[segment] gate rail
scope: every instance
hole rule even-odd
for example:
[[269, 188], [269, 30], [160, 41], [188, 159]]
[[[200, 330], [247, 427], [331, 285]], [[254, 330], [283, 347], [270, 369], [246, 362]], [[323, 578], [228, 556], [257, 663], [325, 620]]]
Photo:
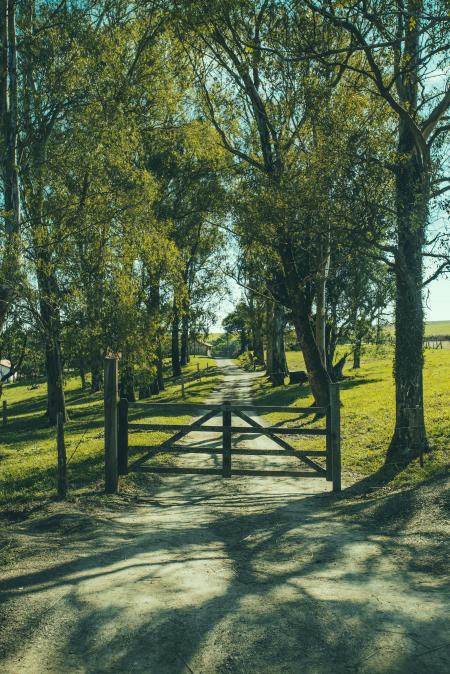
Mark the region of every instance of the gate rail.
[[[140, 402], [132, 403], [132, 410], [141, 407], [154, 410], [167, 411], [175, 407], [178, 411], [206, 411], [203, 415], [189, 424], [157, 423], [142, 423], [129, 420], [129, 402], [123, 398], [117, 403], [117, 474], [126, 474], [128, 470], [128, 440], [129, 432], [148, 431], [167, 431], [176, 433], [158, 446], [143, 445], [137, 448], [149, 451], [131, 465], [132, 469], [149, 470], [153, 472], [207, 474], [221, 474], [225, 479], [235, 475], [315, 477], [321, 477], [332, 482], [334, 492], [341, 491], [340, 412], [339, 385], [334, 383], [330, 387], [329, 405], [325, 407], [298, 407], [253, 405], [248, 403], [231, 402], [227, 401], [220, 405], [191, 403], [166, 403]], [[165, 467], [157, 466], [146, 467], [142, 465], [151, 457], [160, 452], [180, 453], [222, 454], [222, 469]], [[309, 471], [232, 469], [232, 455], [259, 456], [294, 456], [308, 467]], [[260, 414], [279, 412], [290, 414], [317, 415], [325, 419], [325, 428], [312, 428], [296, 427], [282, 428], [275, 426], [265, 427], [247, 414], [250, 411]], [[285, 451], [281, 452], [276, 449], [246, 449], [232, 448], [232, 435], [256, 434], [268, 437]], [[222, 433], [222, 447], [199, 447], [174, 444], [190, 432]], [[295, 448], [278, 435], [324, 436], [326, 441], [324, 450], [303, 450]], [[222, 424], [206, 426], [206, 422], [218, 415], [222, 415]], [[233, 425], [232, 418], [233, 413], [250, 426], [241, 426]], [[325, 457], [325, 468], [312, 458], [320, 456]]]

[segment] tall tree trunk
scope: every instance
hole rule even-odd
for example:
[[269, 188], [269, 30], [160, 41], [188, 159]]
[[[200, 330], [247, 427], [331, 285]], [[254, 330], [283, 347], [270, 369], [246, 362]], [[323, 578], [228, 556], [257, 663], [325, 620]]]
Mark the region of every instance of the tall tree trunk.
[[[422, 136], [422, 142], [417, 143], [417, 130], [405, 116], [400, 115], [398, 126], [398, 160], [396, 170], [396, 192], [397, 246], [395, 260], [396, 285], [395, 350], [394, 372], [396, 387], [396, 423], [393, 436], [387, 455], [387, 462], [406, 463], [428, 449], [424, 418], [423, 381], [423, 345], [424, 323], [422, 298], [423, 278], [423, 252], [430, 194], [429, 183], [430, 160], [429, 147]], [[409, 65], [402, 75], [401, 85], [397, 89], [405, 108], [416, 112], [419, 83], [419, 53], [422, 3], [411, 0], [407, 3], [408, 18], [401, 19], [407, 27], [402, 60]]]
[[397, 251], [395, 263], [396, 282], [395, 351], [394, 372], [396, 387], [396, 423], [394, 433], [387, 455], [387, 461], [407, 462], [428, 449], [424, 419], [423, 380], [423, 343], [424, 323], [422, 297], [423, 274], [422, 263], [422, 251], [424, 243], [428, 201], [428, 177], [413, 149], [414, 145], [409, 128], [400, 121], [399, 148], [399, 156], [410, 156], [409, 160], [399, 163], [396, 179], [397, 237]]
[[171, 350], [172, 368], [173, 376], [176, 377], [180, 376], [182, 371], [181, 368], [180, 356], [179, 339], [179, 313], [175, 298], [173, 304], [172, 327], [172, 335]]
[[1, 59], [1, 72], [0, 79], [1, 83], [2, 115], [1, 124], [5, 154], [3, 162], [4, 205], [5, 215], [5, 233], [3, 255], [0, 261], [0, 330], [4, 323], [10, 302], [13, 296], [20, 258], [20, 249], [19, 240], [21, 217], [19, 185], [17, 141], [18, 136], [17, 63], [16, 28], [15, 18], [16, 4], [15, 0], [0, 0], [2, 40]]
[[156, 376], [159, 391], [163, 391], [165, 388], [163, 372], [163, 351], [162, 346], [161, 339], [162, 338], [158, 337], [157, 354], [157, 378]]
[[42, 175], [38, 169], [35, 178], [35, 188], [30, 200], [30, 212], [34, 218], [33, 237], [36, 274], [39, 294], [40, 317], [44, 333], [47, 382], [48, 391], [47, 414], [49, 425], [56, 426], [58, 412], [62, 414], [64, 422], [69, 420], [65, 402], [61, 348], [61, 333], [59, 299], [59, 291], [54, 262], [51, 256], [48, 232], [43, 219], [43, 186]]
[[271, 335], [272, 333], [272, 322], [273, 318], [272, 309], [272, 304], [267, 300], [265, 308], [265, 325], [266, 347], [266, 372], [268, 376], [273, 368], [273, 352]]
[[65, 403], [63, 373], [60, 340], [60, 322], [59, 311], [56, 305], [56, 280], [53, 274], [48, 273], [48, 261], [38, 260], [37, 276], [40, 300], [40, 313], [42, 325], [44, 330], [45, 358], [47, 382], [47, 409], [46, 414], [50, 426], [56, 426], [58, 412], [62, 414], [64, 421], [68, 421], [68, 417]]
[[184, 366], [188, 364], [189, 360], [189, 316], [187, 312], [188, 307], [185, 305], [181, 321], [181, 365]]
[[103, 386], [103, 366], [102, 347], [107, 346], [103, 343], [103, 330], [100, 323], [99, 314], [99, 309], [103, 304], [104, 299], [103, 276], [100, 263], [85, 286], [86, 306], [86, 315], [88, 330], [88, 346], [89, 362], [91, 373], [91, 389], [94, 393], [100, 391]]
[[284, 342], [285, 312], [283, 307], [277, 303], [274, 303], [271, 310], [270, 332], [268, 336], [268, 342], [270, 342], [270, 370], [267, 371], [271, 382], [274, 387], [283, 385], [287, 370]]
[[[57, 421], [57, 415], [61, 412], [65, 421], [69, 421], [66, 409], [63, 382], [63, 376], [61, 352], [59, 340], [57, 334], [47, 334], [45, 341], [45, 355], [47, 382], [48, 391], [47, 396], [47, 408], [46, 415], [50, 426], [55, 426]], [[50, 331], [55, 331], [55, 326], [52, 320], [47, 324], [46, 329]]]
[[102, 381], [102, 371], [101, 367], [100, 358], [93, 354], [91, 358], [91, 388], [92, 392], [97, 392], [101, 390], [103, 382]]
[[79, 373], [81, 382], [81, 386], [82, 390], [84, 390], [86, 386], [86, 377], [85, 362], [83, 357], [80, 357], [79, 366]]
[[361, 365], [361, 352], [362, 342], [361, 337], [358, 336], [355, 341], [354, 347], [353, 350], [353, 369], [359, 369]]
[[156, 365], [156, 374], [154, 382], [150, 385], [150, 393], [157, 394], [165, 389], [164, 378], [163, 373], [164, 369], [162, 341], [164, 333], [164, 328], [162, 324], [161, 313], [161, 293], [160, 288], [161, 276], [161, 269], [155, 275], [154, 270], [148, 271], [149, 275], [149, 290], [146, 303], [149, 319], [149, 323], [154, 327], [155, 339], [156, 343], [154, 364]]
[[330, 380], [327, 372], [323, 364], [315, 339], [314, 333], [311, 325], [309, 312], [306, 303], [299, 292], [296, 299], [292, 318], [296, 333], [297, 339], [301, 347], [312, 391], [317, 406], [327, 406], [329, 397], [329, 386]]
[[248, 349], [248, 344], [247, 333], [245, 328], [240, 329], [240, 352], [241, 354], [247, 351]]
[[128, 402], [135, 402], [136, 398], [135, 387], [135, 381], [133, 367], [132, 363], [129, 362], [126, 356], [125, 356], [122, 368], [122, 375], [120, 385], [120, 393], [121, 397], [127, 398]]
[[305, 295], [305, 287], [300, 278], [293, 262], [290, 248], [284, 243], [280, 248], [280, 255], [284, 270], [286, 292], [292, 314], [292, 320], [296, 332], [297, 340], [302, 350], [312, 392], [317, 406], [324, 407], [328, 406], [329, 398], [329, 387], [330, 379], [320, 353], [311, 324], [311, 310], [312, 300]]
[[330, 262], [330, 242], [329, 235], [322, 258], [316, 286], [316, 310], [315, 333], [317, 346], [324, 368], [326, 368], [326, 286], [329, 272]]
[[263, 333], [261, 323], [261, 319], [257, 317], [254, 323], [254, 354], [259, 364], [264, 365], [265, 361], [264, 356], [264, 350]]

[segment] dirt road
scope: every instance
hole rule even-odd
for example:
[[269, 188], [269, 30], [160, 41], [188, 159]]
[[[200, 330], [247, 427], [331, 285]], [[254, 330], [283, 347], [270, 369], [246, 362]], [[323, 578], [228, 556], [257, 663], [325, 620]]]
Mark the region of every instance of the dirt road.
[[[346, 673], [377, 674], [438, 674], [450, 671], [448, 621], [449, 595], [443, 572], [431, 567], [432, 542], [425, 536], [372, 526], [363, 505], [354, 507], [352, 518], [344, 516], [342, 503], [329, 493], [329, 484], [320, 479], [234, 477], [228, 480], [209, 476], [176, 475], [163, 478], [156, 492], [128, 510], [120, 510], [95, 526], [87, 524], [71, 530], [60, 557], [37, 558], [3, 574], [0, 598], [4, 607], [4, 621], [1, 627], [0, 672], [11, 674], [131, 672], [155, 674], [335, 674]], [[226, 361], [222, 363], [226, 371], [224, 385], [211, 402], [219, 402], [224, 398], [247, 398], [252, 377]], [[35, 534], [37, 543], [48, 535], [39, 526]], [[182, 458], [203, 465], [204, 456]]]

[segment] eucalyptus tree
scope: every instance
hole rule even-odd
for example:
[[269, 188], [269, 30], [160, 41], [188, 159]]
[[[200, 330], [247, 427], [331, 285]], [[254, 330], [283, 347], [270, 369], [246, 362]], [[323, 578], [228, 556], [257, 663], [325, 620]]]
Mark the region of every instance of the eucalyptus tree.
[[[316, 58], [330, 68], [359, 74], [361, 83], [378, 95], [380, 100], [396, 118], [396, 133], [392, 140], [395, 156], [391, 166], [395, 179], [395, 198], [396, 226], [392, 244], [387, 252], [393, 262], [396, 281], [396, 340], [394, 369], [396, 385], [396, 426], [388, 453], [388, 460], [407, 461], [428, 448], [424, 419], [423, 382], [423, 289], [428, 280], [424, 278], [423, 261], [426, 254], [430, 201], [450, 188], [442, 158], [445, 135], [449, 130], [450, 89], [448, 79], [450, 29], [447, 0], [376, 0], [349, 2], [305, 0], [305, 3], [292, 3], [302, 15], [307, 6], [317, 22], [332, 28], [341, 35], [341, 44], [325, 51], [311, 43], [305, 46], [303, 36], [299, 39], [300, 51]], [[450, 267], [450, 255], [448, 249], [441, 252], [430, 251], [438, 265], [429, 278], [433, 278]], [[436, 234], [430, 237], [436, 247]]]
[[[83, 83], [86, 77], [86, 43], [83, 39], [86, 35], [85, 17], [81, 12], [60, 6], [53, 10], [42, 3], [31, 1], [22, 4], [18, 19], [21, 41], [18, 63], [20, 68], [21, 155], [21, 180], [23, 187], [23, 199], [27, 225], [25, 234], [28, 256], [33, 261], [35, 278], [39, 293], [40, 321], [44, 343], [48, 386], [48, 404], [47, 413], [50, 424], [55, 424], [58, 411], [66, 415], [63, 382], [63, 368], [61, 347], [60, 282], [58, 267], [60, 260], [64, 258], [65, 241], [63, 225], [55, 209], [58, 199], [51, 187], [51, 177], [55, 170], [55, 161], [58, 156], [58, 173], [62, 168], [61, 155], [64, 145], [64, 133], [67, 128], [67, 114], [74, 106], [82, 104], [87, 96]], [[73, 41], [76, 33], [77, 44]]]
[[17, 288], [19, 278], [21, 209], [19, 184], [18, 157], [18, 97], [17, 64], [16, 0], [0, 0], [1, 43], [0, 64], [0, 97], [1, 101], [0, 120], [0, 150], [2, 157], [0, 164], [0, 173], [3, 187], [2, 212], [2, 221], [0, 225], [0, 331], [5, 320], [9, 306]]
[[[310, 64], [289, 63], [277, 57], [276, 49], [263, 49], [263, 43], [275, 48], [280, 42], [291, 41], [292, 26], [286, 6], [273, 0], [237, 2], [205, 2], [177, 3], [185, 41], [194, 34], [189, 46], [205, 113], [214, 125], [224, 148], [233, 155], [237, 164], [259, 174], [266, 187], [266, 203], [271, 213], [273, 255], [277, 260], [275, 274], [279, 280], [269, 290], [277, 299], [277, 306], [284, 304], [289, 308], [304, 355], [312, 390], [317, 403], [327, 405], [329, 379], [316, 342], [310, 319], [313, 292], [308, 290], [311, 258], [306, 260], [307, 270], [303, 264], [305, 246], [293, 236], [287, 212], [282, 207], [284, 192], [292, 181], [292, 160], [303, 147], [302, 130], [308, 117], [309, 102], [321, 95], [322, 86], [319, 74], [313, 71]], [[274, 324], [280, 330], [281, 322], [277, 320]]]
[[[199, 323], [206, 314], [199, 309], [208, 303], [208, 298], [220, 292], [220, 252], [223, 248], [223, 237], [219, 225], [225, 206], [227, 167], [224, 155], [217, 142], [216, 132], [207, 121], [194, 118], [187, 102], [179, 96], [170, 117], [172, 124], [165, 129], [159, 129], [147, 137], [146, 147], [148, 168], [158, 178], [160, 187], [155, 209], [156, 217], [168, 223], [168, 233], [179, 254], [178, 281], [174, 283], [171, 328], [171, 350], [173, 374], [178, 377], [181, 373], [181, 367], [187, 363], [190, 325], [195, 320]], [[180, 92], [189, 80], [187, 75], [185, 81], [180, 84]]]
[[[82, 327], [95, 383], [98, 376], [101, 352], [124, 337], [123, 325], [110, 319], [112, 311], [118, 311], [120, 303], [114, 308], [109, 301], [120, 289], [124, 315], [131, 315], [129, 301], [138, 295], [133, 256], [141, 252], [144, 242], [157, 247], [156, 239], [144, 235], [153, 220], [154, 180], [144, 166], [141, 153], [143, 108], [135, 103], [142, 99], [142, 84], [135, 76], [146, 77], [154, 55], [149, 54], [159, 33], [159, 17], [145, 16], [141, 21], [136, 13], [123, 10], [128, 3], [115, 3], [113, 10], [98, 2], [90, 5], [61, 3], [50, 7], [43, 2], [24, 2], [19, 17], [21, 49], [19, 54], [22, 122], [22, 152], [21, 173], [27, 222], [26, 237], [28, 254], [34, 265], [34, 274], [39, 291], [41, 322], [45, 346], [48, 380], [48, 412], [50, 423], [55, 422], [57, 412], [64, 410], [62, 335], [69, 297], [78, 294], [84, 304], [86, 319]], [[128, 366], [133, 348], [125, 344], [124, 372]], [[151, 105], [151, 96], [146, 96], [145, 104]], [[75, 276], [76, 258], [80, 275]], [[126, 289], [126, 273], [130, 285]], [[143, 234], [135, 234], [138, 227]]]
[[[298, 26], [288, 5], [269, 0], [264, 2], [214, 3], [201, 15], [202, 2], [192, 3], [186, 23], [196, 35], [189, 46], [205, 113], [217, 129], [222, 145], [234, 158], [243, 199], [234, 201], [232, 209], [241, 244], [246, 249], [253, 248], [263, 255], [264, 282], [267, 295], [273, 298], [270, 323], [277, 333], [270, 341], [275, 350], [273, 354], [281, 375], [283, 315], [287, 309], [303, 352], [313, 394], [318, 404], [327, 405], [329, 380], [325, 357], [326, 283], [332, 260], [332, 252], [348, 229], [361, 230], [361, 223], [349, 224], [347, 200], [337, 217], [336, 193], [349, 171], [349, 161], [342, 162], [342, 151], [349, 155], [348, 147], [359, 143], [355, 152], [376, 154], [358, 134], [361, 124], [372, 123], [381, 139], [388, 121], [385, 113], [379, 116], [373, 97], [360, 95], [353, 83], [340, 86], [341, 72], [333, 74], [312, 59], [285, 59], [284, 50], [295, 44]], [[329, 35], [315, 31], [313, 21], [305, 17], [302, 26], [307, 36], [314, 33], [318, 48], [329, 43]], [[366, 246], [380, 240], [385, 218], [366, 235]]]

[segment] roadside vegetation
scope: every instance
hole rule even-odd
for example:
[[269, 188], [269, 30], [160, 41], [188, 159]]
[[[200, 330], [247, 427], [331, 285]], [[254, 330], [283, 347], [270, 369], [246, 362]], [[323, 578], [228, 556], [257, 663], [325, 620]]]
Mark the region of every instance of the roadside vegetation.
[[[392, 346], [372, 346], [366, 346], [360, 368], [355, 370], [348, 366], [343, 371], [344, 379], [340, 382], [341, 402], [341, 444], [344, 485], [359, 484], [364, 490], [395, 489], [420, 483], [435, 475], [448, 471], [450, 460], [448, 441], [450, 434], [450, 390], [448, 384], [450, 380], [450, 349], [435, 350], [429, 349], [425, 351], [424, 381], [425, 407], [425, 418], [429, 435], [430, 451], [423, 455], [422, 460], [418, 457], [405, 466], [398, 468], [394, 466], [388, 470], [384, 468], [386, 448], [395, 423], [395, 391], [392, 366]], [[261, 377], [257, 382], [254, 392], [255, 404], [269, 405], [309, 406], [314, 402], [309, 385], [289, 385], [287, 378], [285, 385], [273, 389], [267, 378]], [[265, 422], [274, 425], [282, 424], [288, 426], [294, 423], [293, 415], [278, 413], [263, 415]], [[303, 355], [297, 351], [287, 351], [286, 356], [289, 370], [304, 370]], [[297, 446], [323, 449], [323, 439], [305, 437], [296, 442]], [[308, 427], [323, 426], [323, 420], [308, 422]], [[345, 350], [345, 346], [338, 349], [341, 353]], [[241, 365], [243, 358], [236, 360]], [[299, 417], [294, 422], [299, 424]]]
[[[38, 387], [31, 390], [29, 382], [25, 381], [5, 386], [3, 399], [7, 399], [8, 413], [8, 424], [0, 429], [2, 442], [1, 447], [0, 507], [6, 520], [19, 519], [30, 511], [55, 497], [56, 483], [56, 448], [55, 429], [50, 427], [44, 415], [46, 407], [46, 385], [44, 380], [34, 381], [33, 385]], [[68, 409], [71, 421], [65, 427], [68, 468], [69, 498], [75, 499], [81, 495], [101, 494], [103, 488], [104, 470], [103, 441], [103, 392], [92, 393], [89, 389], [81, 389], [79, 377], [71, 377], [66, 381], [65, 390]], [[185, 400], [181, 396], [180, 380], [172, 378], [166, 367], [166, 389], [146, 402], [202, 402], [220, 381], [221, 375], [213, 360], [196, 355], [182, 371], [187, 380], [197, 373], [197, 363], [200, 368], [201, 377], [185, 383]], [[141, 450], [133, 450], [134, 445], [157, 445], [167, 438], [167, 434], [157, 432], [143, 433], [130, 434], [130, 464], [145, 453]], [[157, 422], [170, 418], [175, 423], [187, 422], [190, 417], [182, 416], [173, 408], [168, 408], [166, 417], [151, 415], [152, 421]], [[133, 472], [120, 478], [122, 493], [132, 492], [137, 486]], [[134, 408], [130, 405], [130, 419], [143, 421], [150, 416], [142, 405]], [[166, 462], [168, 458], [164, 455], [159, 455], [154, 461]], [[148, 476], [140, 476], [139, 481], [156, 479]]]

